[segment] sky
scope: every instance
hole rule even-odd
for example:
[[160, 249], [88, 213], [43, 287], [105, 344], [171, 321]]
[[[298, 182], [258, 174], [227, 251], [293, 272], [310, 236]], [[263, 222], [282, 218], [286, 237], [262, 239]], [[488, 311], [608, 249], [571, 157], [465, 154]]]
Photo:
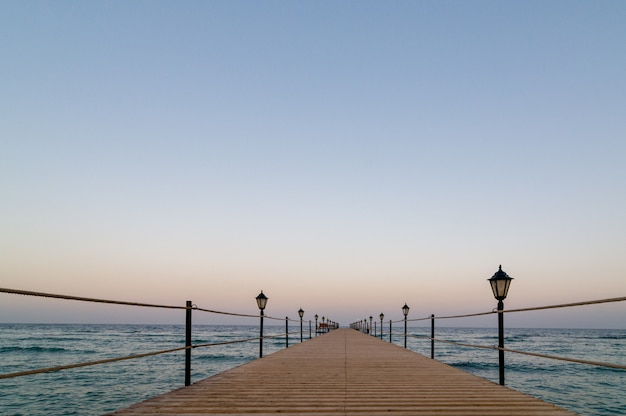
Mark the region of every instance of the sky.
[[[404, 302], [411, 307], [409, 318], [483, 312], [497, 306], [487, 281], [501, 266], [514, 279], [504, 308], [522, 308], [626, 296], [626, 3], [622, 1], [221, 1], [7, 1], [0, 4], [0, 287], [78, 296], [183, 306], [188, 299], [201, 308], [257, 315], [255, 296], [262, 290], [269, 298], [266, 315], [296, 319], [300, 307], [308, 320], [316, 313], [344, 325], [384, 312], [386, 319], [401, 320]], [[183, 312], [83, 303], [0, 293], [0, 322], [184, 323]], [[519, 327], [626, 328], [626, 302], [506, 315], [506, 324]], [[194, 313], [194, 322], [207, 324], [256, 324], [256, 319]], [[446, 326], [496, 326], [496, 317], [444, 320]]]

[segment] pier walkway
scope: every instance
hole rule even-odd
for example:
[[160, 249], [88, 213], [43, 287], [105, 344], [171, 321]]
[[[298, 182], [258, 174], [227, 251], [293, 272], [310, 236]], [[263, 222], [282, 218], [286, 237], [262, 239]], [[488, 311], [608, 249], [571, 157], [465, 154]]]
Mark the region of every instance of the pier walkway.
[[136, 404], [110, 414], [119, 416], [154, 415], [259, 415], [268, 414], [301, 415], [436, 415], [440, 416], [459, 415], [487, 416], [492, 415], [522, 416], [569, 415], [573, 413], [529, 396], [454, 368], [387, 342], [351, 329], [339, 329], [272, 354], [163, 395]]

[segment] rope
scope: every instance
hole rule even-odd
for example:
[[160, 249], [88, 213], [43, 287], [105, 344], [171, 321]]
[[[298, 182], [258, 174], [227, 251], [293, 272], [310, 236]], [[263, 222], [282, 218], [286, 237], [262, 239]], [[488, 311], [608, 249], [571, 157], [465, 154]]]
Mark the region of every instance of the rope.
[[503, 311], [508, 313], [515, 312], [531, 311], [540, 310], [560, 308], [591, 305], [606, 303], [619, 302], [626, 301], [626, 297], [619, 297], [615, 298], [612, 298], [596, 300], [571, 303], [539, 307], [534, 307], [515, 309]]
[[[117, 362], [127, 360], [141, 358], [180, 351], [190, 348], [192, 349], [215, 346], [220, 346], [232, 344], [256, 341], [260, 339], [259, 337], [255, 338], [252, 338], [214, 343], [195, 344], [190, 347], [182, 347], [158, 351], [113, 358], [98, 360], [53, 367], [44, 368], [4, 374], [0, 374], [0, 379], [6, 379], [29, 375], [39, 374], [59, 371], [63, 370], [90, 366]], [[264, 336], [264, 338], [279, 338], [284, 336], [286, 334], [274, 335]], [[291, 334], [299, 333], [299, 331], [290, 333]]]
[[217, 314], [220, 314], [233, 316], [246, 317], [257, 318], [260, 316], [258, 315], [245, 314], [235, 313], [225, 312], [207, 309], [201, 308], [194, 308], [199, 311]]
[[163, 354], [170, 353], [187, 349], [189, 347], [181, 347], [177, 348], [153, 352], [144, 353], [128, 356], [113, 358], [99, 360], [67, 365], [44, 368], [4, 374], [0, 374], [0, 379], [5, 379], [18, 377], [22, 376], [53, 372], [69, 369], [96, 365], [110, 363], [138, 358], [141, 358]]
[[[0, 293], [16, 294], [20, 295], [40, 297], [88, 302], [99, 303], [122, 305], [130, 306], [147, 307], [186, 310], [187, 306], [180, 306], [164, 305], [134, 302], [122, 301], [103, 299], [65, 295], [21, 290], [5, 288], [0, 288]], [[190, 309], [211, 313], [233, 316], [257, 318], [258, 315], [243, 314], [219, 311], [209, 309], [199, 308], [195, 305]], [[265, 318], [270, 319], [282, 320], [284, 319], [267, 317]]]
[[188, 309], [184, 306], [173, 306], [163, 305], [132, 302], [110, 300], [102, 299], [63, 295], [29, 291], [10, 289], [4, 288], [0, 288], [0, 292], [29, 296], [33, 296], [59, 299], [80, 301], [100, 303], [134, 306], [175, 309]]
[[508, 352], [526, 355], [544, 358], [557, 360], [570, 362], [575, 363], [592, 365], [596, 366], [607, 367], [617, 369], [626, 370], [626, 365], [608, 363], [586, 360], [571, 358], [554, 356], [537, 353], [526, 352], [522, 351], [504, 348], [494, 347], [494, 349], [500, 350]]
[[215, 343], [196, 344], [191, 346], [191, 348], [195, 349], [196, 348], [200, 348], [214, 346], [220, 346], [239, 343], [249, 342], [259, 340], [260, 338], [256, 337], [258, 338], [251, 338], [239, 340], [227, 341]]
[[484, 349], [502, 350], [507, 352], [543, 358], [569, 362], [617, 369], [626, 370], [626, 365], [617, 364], [580, 359], [556, 356], [522, 351], [513, 349], [503, 348], [496, 346], [489, 346], [473, 344], [462, 343], [446, 340], [417, 335], [409, 335], [412, 337], [425, 339], [464, 347]]
[[[495, 310], [484, 312], [460, 315], [444, 316], [435, 316], [434, 319], [445, 319], [460, 318], [482, 316], [497, 313], [508, 313], [533, 311], [562, 308], [571, 307], [593, 305], [598, 304], [618, 302], [626, 301], [626, 297], [618, 297], [614, 298], [610, 298], [597, 300], [585, 301], [571, 303], [551, 305], [546, 306], [530, 307], [514, 309], [510, 309], [501, 311]], [[431, 317], [408, 320], [409, 321], [415, 321], [431, 319]], [[393, 322], [404, 322], [402, 320]]]

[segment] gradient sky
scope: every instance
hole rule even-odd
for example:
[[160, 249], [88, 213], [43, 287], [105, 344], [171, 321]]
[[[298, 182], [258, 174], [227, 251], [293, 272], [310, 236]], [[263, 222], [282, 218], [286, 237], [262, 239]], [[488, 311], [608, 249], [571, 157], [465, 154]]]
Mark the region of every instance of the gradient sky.
[[[512, 308], [626, 296], [626, 2], [620, 1], [341, 1], [6, 1], [0, 2], [0, 286], [17, 289], [183, 306], [187, 299], [204, 308], [258, 314], [254, 298], [262, 290], [269, 296], [267, 315], [296, 318], [300, 306], [309, 320], [316, 312], [345, 324], [384, 312], [387, 319], [402, 319], [401, 306], [407, 301], [411, 317], [488, 311], [497, 306], [487, 282], [500, 265], [514, 278], [505, 306]], [[0, 294], [0, 322], [93, 322], [184, 323], [181, 312], [143, 310]], [[625, 303], [508, 315], [507, 324], [514, 326], [626, 328]], [[444, 322], [449, 326], [496, 326], [492, 317]], [[229, 323], [231, 318], [197, 314], [197, 323]]]

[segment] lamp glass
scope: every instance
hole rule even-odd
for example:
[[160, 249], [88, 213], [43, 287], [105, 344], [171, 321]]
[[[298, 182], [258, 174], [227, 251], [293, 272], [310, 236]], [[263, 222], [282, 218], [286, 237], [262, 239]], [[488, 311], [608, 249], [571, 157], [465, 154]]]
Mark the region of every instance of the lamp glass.
[[301, 319], [303, 317], [304, 313], [304, 311], [300, 308], [298, 311], [298, 313]]
[[402, 308], [402, 311], [405, 317], [408, 315], [409, 311], [409, 309], [410, 309], [406, 303], [405, 304]]
[[260, 310], [264, 310], [266, 306], [268, 298], [264, 295], [262, 291], [261, 292], [256, 298], [257, 303], [258, 307]]
[[494, 297], [498, 300], [504, 300], [507, 296], [510, 285], [512, 278], [506, 273], [502, 269], [500, 265], [498, 270], [489, 280]]

